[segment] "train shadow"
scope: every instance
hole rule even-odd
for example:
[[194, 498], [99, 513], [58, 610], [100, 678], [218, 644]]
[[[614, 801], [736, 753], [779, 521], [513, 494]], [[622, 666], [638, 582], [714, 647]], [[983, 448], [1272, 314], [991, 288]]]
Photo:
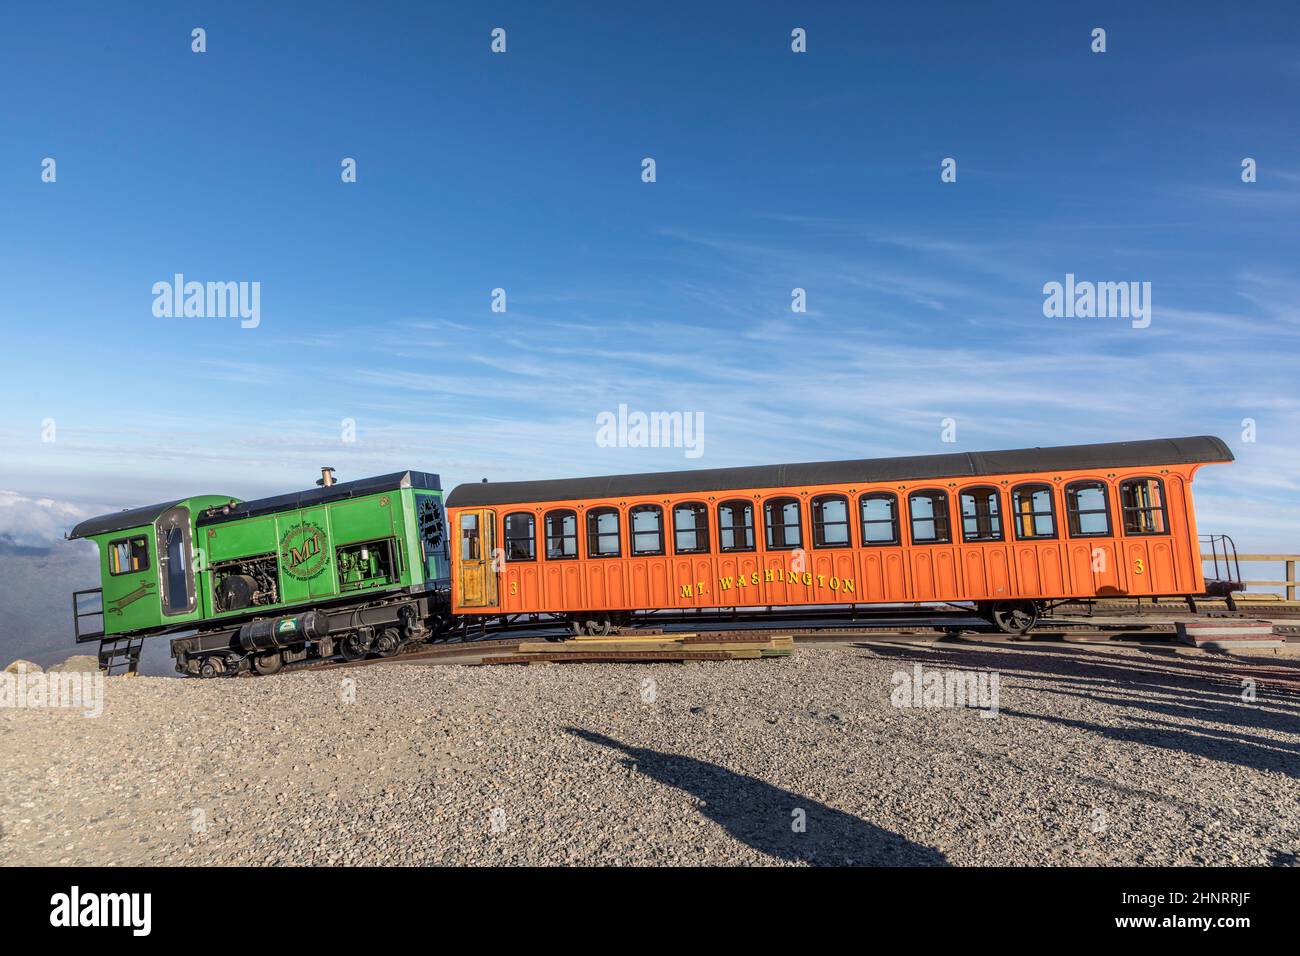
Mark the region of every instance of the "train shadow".
[[702, 802], [701, 812], [738, 840], [760, 852], [782, 860], [816, 866], [948, 866], [945, 854], [849, 814], [766, 782], [702, 760], [631, 746], [590, 730], [570, 727], [566, 730], [574, 736], [624, 754], [623, 765], [658, 782], [689, 793]]
[[[1004, 682], [999, 717], [1031, 720], [1088, 732], [1117, 741], [1179, 751], [1211, 760], [1300, 778], [1300, 696], [1288, 687], [1259, 684], [1255, 702], [1243, 701], [1241, 678], [1251, 676], [1253, 665], [1162, 656], [1155, 658], [1065, 646], [965, 647], [956, 642], [940, 648], [873, 644], [857, 645], [878, 655], [925, 667], [997, 671]], [[1114, 724], [1042, 708], [1037, 713], [1008, 701], [1008, 681], [1012, 676], [1026, 688], [1051, 698], [1083, 700], [1113, 708]], [[1263, 664], [1260, 673], [1274, 671], [1272, 664]], [[1274, 738], [1260, 731], [1285, 735]]]

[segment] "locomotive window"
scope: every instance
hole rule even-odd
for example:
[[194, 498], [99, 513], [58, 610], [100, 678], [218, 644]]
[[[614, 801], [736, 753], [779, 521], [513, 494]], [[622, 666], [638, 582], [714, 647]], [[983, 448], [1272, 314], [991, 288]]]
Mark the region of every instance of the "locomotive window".
[[707, 508], [703, 503], [692, 502], [677, 505], [673, 510], [675, 541], [675, 553], [682, 554], [709, 553], [709, 539], [707, 513]]
[[1168, 524], [1163, 484], [1158, 478], [1139, 478], [1123, 481], [1120, 485], [1120, 499], [1125, 535], [1156, 535], [1168, 533]]
[[1097, 481], [1083, 481], [1067, 486], [1065, 495], [1068, 521], [1071, 537], [1103, 537], [1111, 534], [1106, 487], [1104, 483]]
[[544, 522], [546, 541], [546, 559], [551, 560], [577, 559], [577, 522], [576, 513], [570, 510], [549, 511], [545, 516]]
[[719, 547], [722, 552], [754, 551], [753, 505], [747, 501], [735, 500], [721, 503], [717, 506], [719, 527]]
[[800, 510], [798, 500], [791, 498], [781, 498], [768, 501], [764, 506], [764, 516], [766, 532], [766, 545], [768, 550], [791, 550], [801, 546]]
[[863, 546], [897, 545], [899, 541], [897, 498], [894, 494], [882, 492], [863, 495], [860, 500]]
[[188, 580], [184, 536], [180, 527], [173, 526], [167, 530], [166, 546], [167, 606], [168, 610], [174, 612], [182, 612], [189, 609]]
[[1017, 539], [1022, 540], [1055, 538], [1056, 534], [1052, 490], [1048, 485], [1022, 485], [1012, 491], [1013, 516]]
[[665, 554], [663, 531], [663, 511], [658, 505], [640, 505], [629, 509], [632, 541], [632, 555], [637, 556], [660, 555]]
[[813, 542], [815, 547], [823, 548], [850, 547], [848, 502], [845, 497], [838, 495], [825, 495], [813, 499], [812, 505]]
[[466, 513], [461, 515], [460, 523], [461, 535], [461, 560], [480, 560], [480, 538], [478, 522], [478, 515], [473, 513]]
[[587, 512], [587, 553], [590, 558], [620, 557], [619, 512], [613, 508], [597, 508]]
[[535, 520], [533, 514], [526, 512], [508, 514], [504, 519], [504, 537], [506, 562], [535, 561]]
[[960, 495], [960, 501], [962, 520], [963, 540], [968, 543], [976, 542], [999, 541], [1003, 539], [1000, 515], [1000, 500], [998, 491], [993, 488], [978, 488], [963, 491]]
[[913, 544], [945, 544], [950, 542], [949, 516], [946, 493], [940, 490], [927, 490], [912, 493], [909, 498], [912, 540]]
[[108, 549], [109, 573], [114, 576], [148, 570], [150, 566], [147, 539], [142, 536], [110, 542]]

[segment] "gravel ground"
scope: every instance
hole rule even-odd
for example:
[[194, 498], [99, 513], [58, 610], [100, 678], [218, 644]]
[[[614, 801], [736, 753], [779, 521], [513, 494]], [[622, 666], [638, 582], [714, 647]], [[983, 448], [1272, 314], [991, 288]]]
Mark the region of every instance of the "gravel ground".
[[[801, 647], [793, 659], [677, 665], [577, 665], [477, 668], [399, 664], [238, 680], [109, 679], [103, 716], [89, 719], [67, 711], [0, 709], [0, 861], [10, 864], [955, 864], [1295, 864], [1300, 844], [1300, 693], [1260, 684], [1255, 703], [1242, 703], [1239, 678], [1266, 666], [1103, 645], [939, 643]], [[990, 670], [1000, 677], [998, 716], [990, 720], [968, 707], [902, 709], [891, 704], [892, 674], [923, 668]]]

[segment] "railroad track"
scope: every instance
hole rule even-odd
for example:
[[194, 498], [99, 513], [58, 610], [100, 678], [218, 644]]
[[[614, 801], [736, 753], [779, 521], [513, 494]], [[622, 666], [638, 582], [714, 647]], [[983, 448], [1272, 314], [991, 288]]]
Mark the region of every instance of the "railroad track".
[[[964, 633], [1004, 641], [1024, 641], [1064, 639], [1079, 641], [1170, 640], [1177, 629], [1172, 622], [1143, 621], [1131, 624], [1098, 624], [1090, 622], [1047, 619], [1032, 634], [1019, 638], [990, 630], [988, 625], [964, 613], [900, 622], [898, 617], [873, 621], [853, 620], [802, 623], [793, 627], [769, 620], [752, 620], [747, 626], [718, 629], [690, 627], [681, 622], [675, 626], [636, 626], [616, 628], [610, 636], [633, 640], [657, 637], [679, 638], [689, 634], [695, 639], [722, 643], [752, 641], [763, 635], [789, 635], [797, 643], [846, 643], [874, 637], [927, 638], [935, 640]], [[509, 655], [523, 642], [573, 639], [563, 628], [509, 627], [497, 626], [476, 640], [458, 640], [446, 643], [409, 645], [395, 656], [357, 660], [308, 661], [286, 665], [280, 673], [362, 667], [382, 663], [480, 663], [485, 656]], [[609, 660], [635, 660], [635, 651], [620, 651], [623, 656], [602, 658]], [[654, 652], [646, 652], [641, 659], [648, 659]]]

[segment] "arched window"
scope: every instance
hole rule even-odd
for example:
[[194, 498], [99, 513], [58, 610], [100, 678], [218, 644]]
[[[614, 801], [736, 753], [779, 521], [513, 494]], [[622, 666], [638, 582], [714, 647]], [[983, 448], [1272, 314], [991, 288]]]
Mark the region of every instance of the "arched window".
[[578, 558], [577, 545], [577, 522], [576, 513], [571, 510], [557, 510], [546, 513], [544, 520], [546, 543], [546, 560], [557, 560], [574, 559]]
[[998, 541], [1003, 539], [1000, 511], [1000, 495], [996, 488], [987, 487], [962, 490], [959, 497], [962, 519], [963, 540], [968, 543]]
[[752, 503], [742, 500], [734, 500], [721, 503], [717, 507], [719, 530], [719, 547], [722, 552], [754, 551], [754, 513]]
[[780, 498], [767, 501], [764, 506], [767, 550], [792, 550], [801, 546], [800, 510], [798, 501], [793, 498]]
[[708, 511], [706, 505], [701, 502], [687, 502], [676, 505], [673, 509], [675, 548], [676, 554], [688, 554], [709, 553]]
[[1105, 537], [1111, 534], [1107, 491], [1105, 483], [1098, 481], [1080, 481], [1068, 485], [1065, 490], [1067, 517], [1071, 537]]
[[812, 499], [812, 525], [814, 546], [820, 548], [832, 548], [847, 547], [851, 545], [849, 523], [848, 501], [843, 495], [823, 495]]
[[587, 557], [592, 558], [607, 558], [621, 556], [619, 511], [615, 508], [603, 507], [589, 510], [587, 514]]
[[912, 492], [909, 498], [912, 544], [945, 544], [951, 542], [947, 496], [944, 491], [935, 489]]
[[1168, 533], [1168, 519], [1163, 484], [1159, 478], [1144, 477], [1125, 480], [1120, 485], [1120, 501], [1125, 535], [1159, 535]]
[[535, 516], [528, 512], [517, 512], [506, 515], [504, 519], [504, 532], [505, 558], [507, 562], [519, 562], [534, 561], [536, 556], [535, 541]]
[[635, 556], [664, 555], [663, 512], [659, 505], [647, 504], [632, 507], [629, 511], [632, 545], [631, 553]]
[[1052, 486], [1041, 484], [1018, 485], [1012, 492], [1013, 522], [1018, 540], [1049, 539], [1057, 538], [1054, 509]]
[[863, 546], [867, 547], [899, 544], [898, 502], [895, 494], [887, 492], [876, 492], [862, 495], [859, 500], [861, 516]]

